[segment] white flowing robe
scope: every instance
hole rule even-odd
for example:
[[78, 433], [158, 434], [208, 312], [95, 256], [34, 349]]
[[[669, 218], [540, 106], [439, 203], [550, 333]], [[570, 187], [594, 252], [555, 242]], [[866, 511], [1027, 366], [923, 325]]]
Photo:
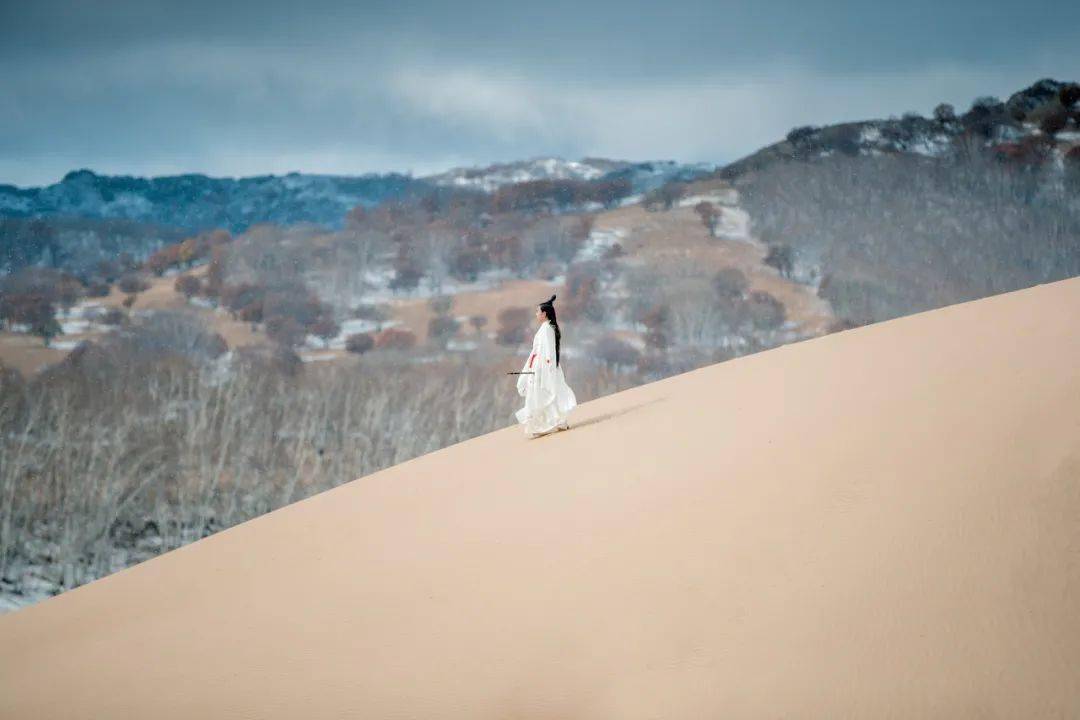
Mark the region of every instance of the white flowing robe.
[[549, 432], [566, 423], [567, 414], [577, 405], [576, 396], [566, 382], [561, 364], [557, 364], [554, 327], [548, 322], [543, 322], [535, 333], [530, 356], [522, 368], [523, 373], [530, 372], [535, 373], [530, 375], [523, 374], [518, 377], [517, 388], [519, 395], [525, 398], [524, 407], [514, 412], [518, 422], [523, 425], [527, 435]]

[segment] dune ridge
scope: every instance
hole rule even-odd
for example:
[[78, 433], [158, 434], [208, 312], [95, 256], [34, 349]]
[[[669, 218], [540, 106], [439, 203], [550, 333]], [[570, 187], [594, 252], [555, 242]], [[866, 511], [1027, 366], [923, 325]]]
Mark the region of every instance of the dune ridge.
[[1080, 353], [1080, 277], [847, 331], [697, 370], [587, 403], [574, 412], [573, 430], [527, 442], [513, 426], [375, 473], [0, 619], [0, 718], [469, 718], [592, 719], [816, 717], [1070, 717], [1080, 715]]

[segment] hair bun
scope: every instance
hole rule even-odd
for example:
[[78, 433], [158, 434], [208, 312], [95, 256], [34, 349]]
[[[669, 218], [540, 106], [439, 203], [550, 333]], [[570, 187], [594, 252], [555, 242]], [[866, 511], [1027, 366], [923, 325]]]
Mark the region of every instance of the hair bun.
[[556, 295], [553, 294], [548, 302], [549, 304], [554, 302], [556, 298]]

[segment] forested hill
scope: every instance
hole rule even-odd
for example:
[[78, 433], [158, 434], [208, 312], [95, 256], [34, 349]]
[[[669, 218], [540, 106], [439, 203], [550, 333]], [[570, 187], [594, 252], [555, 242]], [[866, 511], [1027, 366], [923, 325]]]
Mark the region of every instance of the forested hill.
[[[990, 148], [1004, 160], [1016, 160], [1030, 164], [1052, 159], [1055, 154], [1054, 138], [1070, 140], [1080, 124], [1080, 84], [1043, 78], [1003, 100], [989, 96], [977, 97], [967, 111], [959, 112], [947, 103], [939, 104], [928, 118], [912, 111], [899, 118], [856, 121], [823, 126], [802, 126], [793, 128], [784, 139], [726, 166], [721, 172], [724, 177], [733, 178], [782, 160], [819, 158], [835, 155], [888, 155], [903, 154], [927, 157], [941, 157], [959, 149], [971, 149], [969, 144]], [[1067, 152], [1071, 147], [1067, 142], [1055, 149]]]
[[428, 186], [425, 181], [394, 173], [382, 175], [372, 174], [354, 177], [298, 174], [238, 178], [216, 178], [196, 174], [147, 178], [99, 175], [86, 169], [70, 172], [59, 182], [45, 187], [20, 189], [9, 185], [0, 186], [0, 215], [19, 217], [50, 217], [117, 218], [191, 230], [222, 228], [236, 232], [258, 223], [288, 225], [307, 222], [331, 226], [339, 225], [347, 211], [359, 204], [375, 204], [385, 199], [420, 190]]
[[69, 172], [59, 183], [39, 188], [21, 188], [0, 184], [0, 216], [40, 218], [65, 217], [130, 220], [160, 226], [196, 231], [221, 228], [237, 233], [257, 224], [293, 225], [307, 222], [331, 228], [340, 227], [347, 213], [356, 206], [372, 206], [388, 199], [422, 196], [437, 192], [491, 192], [506, 185], [543, 180], [599, 181], [620, 178], [627, 180], [630, 191], [644, 192], [672, 179], [686, 179], [713, 169], [712, 165], [684, 165], [670, 161], [637, 162], [591, 159], [568, 161], [558, 158], [537, 158], [476, 168], [458, 168], [432, 176], [416, 178], [400, 173], [337, 176], [294, 173], [241, 178], [217, 178], [196, 174], [144, 178], [100, 175], [86, 169]]

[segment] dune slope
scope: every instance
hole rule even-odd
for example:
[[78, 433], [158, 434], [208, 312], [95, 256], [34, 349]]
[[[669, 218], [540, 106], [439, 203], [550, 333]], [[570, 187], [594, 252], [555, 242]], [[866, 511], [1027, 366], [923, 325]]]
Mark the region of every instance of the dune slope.
[[696, 371], [585, 404], [572, 430], [529, 442], [511, 427], [379, 472], [0, 619], [0, 718], [284, 718], [504, 718], [1041, 717], [1080, 717], [1080, 286], [1074, 279], [824, 337]]

